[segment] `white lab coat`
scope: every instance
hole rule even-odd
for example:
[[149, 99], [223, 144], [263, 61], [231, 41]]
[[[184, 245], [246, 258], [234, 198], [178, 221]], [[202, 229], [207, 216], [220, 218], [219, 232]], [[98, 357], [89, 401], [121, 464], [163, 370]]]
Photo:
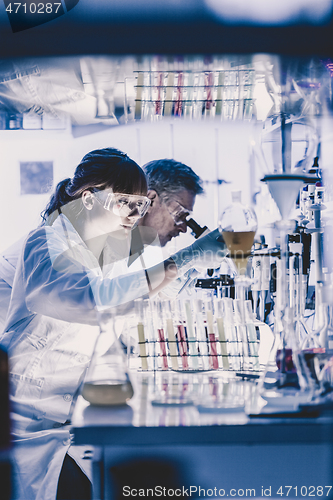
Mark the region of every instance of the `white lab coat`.
[[104, 309], [126, 303], [149, 292], [144, 270], [112, 278], [113, 262], [120, 258], [121, 251], [110, 249], [109, 255], [105, 257], [107, 264], [103, 273], [95, 258], [64, 215], [59, 215], [52, 227], [46, 226], [40, 227], [30, 233], [23, 245], [17, 264], [5, 329], [0, 342], [8, 351], [10, 362], [11, 401], [14, 444], [14, 475], [15, 499], [26, 500], [55, 500], [58, 478], [66, 452], [72, 455], [89, 476], [86, 466], [87, 461], [80, 461], [80, 448], [70, 448], [70, 426], [66, 424], [70, 418], [77, 393], [90, 359], [99, 330], [96, 318], [96, 307]]
[[0, 257], [0, 333], [2, 333], [4, 329], [11, 296], [11, 293], [16, 269], [19, 256], [20, 255], [25, 238], [22, 238], [13, 245], [7, 249]]

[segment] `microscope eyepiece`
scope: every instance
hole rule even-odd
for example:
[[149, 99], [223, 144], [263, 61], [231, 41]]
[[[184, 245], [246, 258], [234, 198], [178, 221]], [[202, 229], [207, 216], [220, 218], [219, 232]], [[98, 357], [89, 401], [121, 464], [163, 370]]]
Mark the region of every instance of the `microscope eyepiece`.
[[192, 219], [186, 220], [186, 222], [187, 226], [191, 229], [193, 234], [196, 239], [198, 238], [208, 229], [207, 226], [201, 227], [195, 220], [191, 218]]

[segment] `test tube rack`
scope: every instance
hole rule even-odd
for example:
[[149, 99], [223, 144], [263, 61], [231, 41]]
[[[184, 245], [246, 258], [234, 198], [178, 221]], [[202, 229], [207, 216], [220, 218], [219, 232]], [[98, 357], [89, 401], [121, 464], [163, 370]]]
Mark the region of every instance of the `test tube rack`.
[[173, 302], [158, 299], [146, 301], [144, 316], [136, 323], [138, 345], [131, 362], [141, 371], [165, 371], [170, 370], [182, 372], [213, 371], [220, 371], [259, 374], [264, 367], [259, 364], [259, 330], [253, 318], [252, 306], [249, 300], [244, 302], [226, 297], [219, 299], [211, 294], [210, 300], [205, 300], [196, 298], [187, 300], [178, 299]]
[[132, 119], [150, 121], [163, 116], [170, 117], [174, 116], [199, 119], [210, 117], [222, 120], [252, 119], [254, 110], [254, 98], [255, 70], [251, 68], [239, 68], [219, 70], [208, 68], [200, 70], [183, 69], [162, 71], [157, 70], [143, 71], [136, 71], [135, 91], [136, 93]]

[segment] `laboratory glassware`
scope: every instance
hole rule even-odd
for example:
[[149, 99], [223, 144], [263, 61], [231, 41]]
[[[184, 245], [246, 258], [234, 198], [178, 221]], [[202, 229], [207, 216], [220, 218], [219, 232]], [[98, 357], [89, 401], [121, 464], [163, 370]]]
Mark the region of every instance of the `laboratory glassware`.
[[137, 325], [138, 340], [139, 350], [139, 354], [141, 361], [141, 367], [144, 371], [148, 370], [148, 363], [147, 344], [146, 333], [145, 328], [146, 329], [144, 301], [142, 298], [135, 300], [135, 306]]
[[182, 306], [182, 301], [178, 299], [175, 304], [175, 313], [177, 328], [177, 336], [178, 350], [180, 354], [182, 365], [182, 370], [189, 370], [189, 362], [187, 336], [187, 328], [185, 315]]
[[157, 331], [157, 336], [160, 349], [161, 366], [162, 370], [168, 370], [169, 366], [168, 367], [167, 348], [165, 331], [164, 322], [164, 309], [161, 300], [156, 300], [155, 305], [155, 310], [156, 314], [155, 318]]
[[194, 306], [196, 337], [197, 338], [200, 357], [199, 358], [199, 365], [202, 370], [209, 370], [209, 355], [207, 338], [206, 331], [206, 324], [204, 319], [203, 308], [203, 302], [202, 298], [198, 296], [194, 300]]
[[276, 173], [264, 177], [263, 181], [267, 182], [270, 192], [278, 207], [282, 217], [275, 225], [280, 234], [279, 243], [279, 257], [276, 263], [276, 276], [277, 290], [274, 308], [274, 329], [275, 339], [263, 379], [263, 390], [270, 388], [274, 390], [288, 388], [301, 389], [308, 389], [307, 376], [308, 369], [301, 348], [299, 332], [296, 327], [296, 320], [292, 297], [290, 295], [291, 288], [288, 280], [289, 272], [289, 235], [295, 231], [296, 222], [288, 218], [304, 181], [311, 181], [312, 177], [304, 174]]
[[177, 343], [175, 334], [175, 330], [173, 310], [171, 303], [169, 300], [164, 301], [165, 313], [166, 328], [168, 345], [169, 351], [169, 356], [171, 359], [171, 368], [176, 371], [179, 369]]
[[246, 332], [245, 319], [245, 311], [246, 289], [254, 282], [251, 278], [247, 276], [247, 266], [257, 228], [257, 218], [254, 209], [241, 203], [241, 191], [232, 192], [232, 204], [225, 209], [220, 218], [219, 225], [219, 229], [223, 237], [229, 251], [230, 257], [233, 261], [238, 271], [238, 275], [234, 278], [237, 303], [233, 302], [234, 308], [234, 316], [236, 320], [235, 326], [239, 343], [238, 346], [240, 357], [236, 362], [241, 361], [240, 369], [245, 370], [249, 368], [248, 343]]
[[257, 219], [254, 211], [251, 207], [241, 204], [241, 191], [236, 191], [232, 193], [232, 204], [225, 209], [222, 214], [219, 221], [219, 229], [221, 233], [229, 251], [230, 257], [234, 262], [240, 276], [245, 276], [247, 265], [257, 228]]
[[217, 346], [217, 339], [216, 332], [217, 328], [215, 319], [214, 300], [214, 296], [212, 292], [206, 292], [205, 295], [204, 305], [206, 322], [207, 334], [209, 349], [209, 362], [211, 370], [217, 370], [219, 367], [218, 353]]
[[221, 353], [222, 362], [222, 366], [224, 370], [229, 370], [230, 366], [230, 359], [228, 351], [228, 343], [226, 321], [226, 317], [224, 304], [222, 298], [215, 298], [216, 316], [216, 320]]
[[198, 370], [199, 365], [198, 364], [198, 347], [197, 343], [195, 326], [193, 308], [191, 300], [184, 300], [184, 306], [186, 318], [187, 332], [187, 336], [189, 348], [189, 352], [190, 370]]
[[82, 396], [92, 405], [108, 406], [121, 405], [125, 404], [133, 397], [134, 393], [133, 387], [128, 373], [126, 356], [115, 330], [115, 323], [106, 312], [97, 311], [100, 332], [96, 341], [92, 357], [82, 387]]

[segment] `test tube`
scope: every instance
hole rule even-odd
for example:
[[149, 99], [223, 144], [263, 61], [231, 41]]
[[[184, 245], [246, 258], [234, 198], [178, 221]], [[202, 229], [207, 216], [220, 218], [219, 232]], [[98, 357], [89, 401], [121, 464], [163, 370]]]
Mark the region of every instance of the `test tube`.
[[171, 116], [172, 112], [173, 102], [172, 97], [173, 99], [174, 83], [174, 76], [175, 76], [174, 72], [170, 71], [168, 74], [167, 79], [166, 92], [165, 96], [164, 115], [167, 116]]
[[205, 371], [209, 368], [209, 356], [207, 340], [204, 319], [202, 311], [203, 308], [202, 299], [198, 298], [195, 301], [195, 307], [196, 329], [197, 337], [199, 345], [200, 356], [202, 361], [202, 366]]
[[196, 96], [195, 97], [193, 104], [193, 118], [200, 119], [202, 118], [202, 113], [204, 97], [203, 95], [204, 93], [204, 74], [200, 71], [197, 76]]
[[174, 115], [177, 116], [181, 116], [183, 113], [183, 96], [184, 78], [184, 74], [181, 70], [178, 74], [176, 92], [176, 98], [174, 108]]
[[163, 97], [162, 99], [163, 93], [163, 92], [164, 72], [159, 72], [157, 75], [157, 94], [155, 102], [155, 115], [159, 116], [163, 115]]
[[221, 115], [222, 107], [222, 98], [223, 96], [222, 89], [224, 81], [224, 75], [223, 71], [220, 71], [218, 74], [218, 85], [217, 90], [216, 109], [216, 115]]
[[156, 304], [156, 309], [157, 315], [156, 319], [157, 325], [158, 338], [160, 346], [160, 350], [162, 359], [162, 369], [164, 370], [168, 370], [168, 364], [166, 347], [166, 343], [164, 334], [163, 321], [163, 309], [162, 304], [160, 300], [158, 300]]
[[232, 358], [232, 370], [239, 370], [241, 366], [241, 344], [238, 339], [234, 320], [233, 303], [233, 299], [229, 298], [221, 298], [224, 305], [225, 321], [225, 330], [227, 333], [227, 337], [230, 345], [230, 349]]
[[157, 359], [156, 347], [157, 339], [155, 323], [156, 321], [156, 310], [155, 303], [149, 299], [145, 299], [144, 302], [146, 305], [147, 330], [148, 332], [147, 336], [148, 340], [149, 356], [153, 361], [153, 371], [157, 370], [158, 366]]
[[186, 317], [187, 325], [187, 335], [189, 346], [189, 350], [191, 367], [195, 370], [199, 369], [198, 368], [198, 359], [197, 342], [195, 332], [191, 302], [190, 300], [185, 300], [184, 304], [185, 308]]
[[184, 115], [186, 117], [191, 118], [193, 113], [193, 94], [194, 76], [193, 72], [189, 72], [187, 76], [187, 87], [186, 102], [185, 106]]
[[205, 97], [206, 97], [204, 106], [205, 112], [205, 116], [209, 116], [213, 114], [215, 104], [213, 96], [214, 82], [214, 75], [212, 71], [209, 71], [205, 72]]
[[136, 89], [135, 110], [135, 118], [136, 120], [140, 120], [142, 115], [142, 96], [144, 80], [144, 75], [143, 71], [138, 73]]
[[187, 343], [185, 327], [181, 305], [181, 301], [177, 299], [176, 305], [177, 303], [177, 335], [178, 347], [182, 362], [182, 366], [183, 370], [188, 370], [189, 368], [188, 362]]
[[148, 370], [148, 362], [146, 348], [146, 344], [144, 324], [144, 308], [143, 299], [135, 299], [135, 306], [138, 323], [137, 324], [138, 337], [139, 349], [139, 355], [141, 359], [141, 366], [142, 370]]
[[214, 324], [213, 305], [212, 300], [207, 300], [205, 304], [207, 323], [207, 331], [208, 339], [210, 350], [210, 362], [211, 368], [215, 369], [219, 368], [217, 348], [216, 338], [215, 333]]
[[244, 90], [244, 95], [245, 99], [244, 108], [243, 119], [250, 119], [252, 116], [253, 104], [253, 100], [254, 78], [254, 70], [248, 70], [247, 69], [245, 79], [244, 77], [244, 82], [246, 86], [246, 90]]
[[258, 343], [256, 331], [253, 319], [252, 302], [249, 300], [245, 300], [245, 321], [247, 330], [247, 334], [249, 345], [250, 355], [252, 359], [252, 369], [258, 371], [260, 368], [258, 350]]
[[245, 95], [244, 89], [244, 85], [245, 75], [244, 70], [239, 70], [238, 75], [238, 97], [237, 102], [238, 106], [238, 110], [236, 118], [241, 119], [245, 118], [244, 117], [244, 93]]
[[171, 359], [171, 365], [173, 370], [179, 370], [178, 357], [177, 346], [175, 334], [174, 324], [172, 316], [172, 309], [170, 301], [165, 301], [164, 304], [165, 308], [166, 320], [166, 326], [169, 351]]
[[228, 355], [226, 334], [224, 322], [224, 309], [222, 300], [217, 300], [216, 303], [217, 315], [216, 319], [219, 339], [221, 351], [222, 361], [222, 368], [228, 371], [230, 367]]
[[233, 302], [234, 311], [236, 326], [238, 333], [238, 337], [241, 341], [240, 345], [241, 353], [243, 360], [243, 364], [242, 369], [246, 370], [250, 369], [249, 348], [246, 325], [245, 326], [244, 309], [244, 301], [241, 299], [235, 299]]

